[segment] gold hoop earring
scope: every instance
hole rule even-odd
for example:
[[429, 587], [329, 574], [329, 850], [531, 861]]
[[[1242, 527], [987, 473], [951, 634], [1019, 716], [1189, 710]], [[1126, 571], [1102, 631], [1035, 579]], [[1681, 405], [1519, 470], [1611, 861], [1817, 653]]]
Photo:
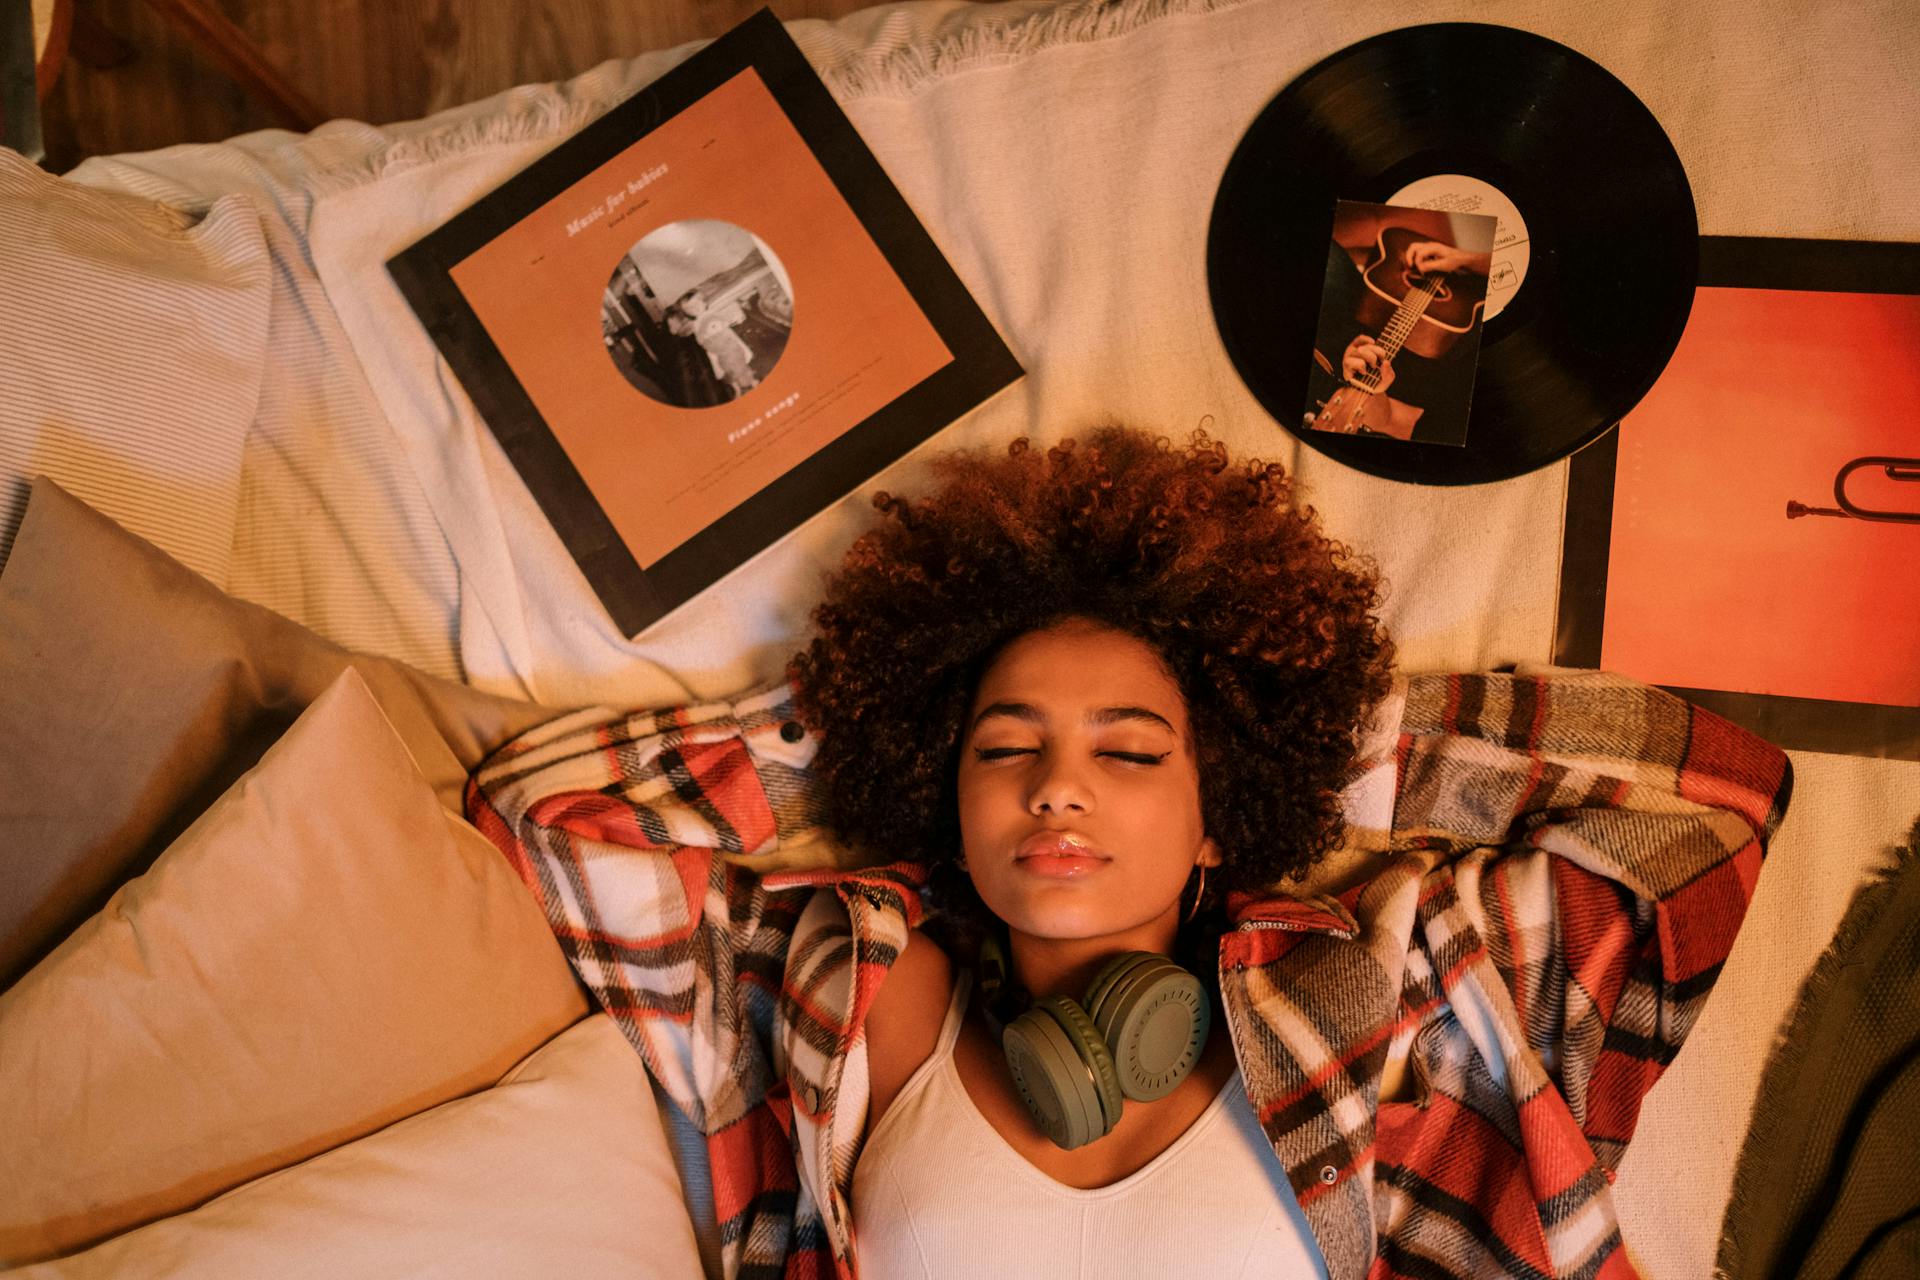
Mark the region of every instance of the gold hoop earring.
[[1204, 895], [1206, 867], [1204, 864], [1199, 864], [1199, 881], [1193, 903], [1183, 923], [1189, 923], [1196, 917], [1202, 899]]

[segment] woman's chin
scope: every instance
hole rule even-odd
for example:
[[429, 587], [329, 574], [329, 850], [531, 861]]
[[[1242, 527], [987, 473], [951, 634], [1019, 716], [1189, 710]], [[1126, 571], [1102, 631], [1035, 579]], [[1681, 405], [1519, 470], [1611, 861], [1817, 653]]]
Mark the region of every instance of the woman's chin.
[[1049, 885], [1020, 895], [1020, 901], [1005, 904], [1005, 911], [990, 903], [994, 913], [1012, 929], [1033, 938], [1062, 941], [1081, 940], [1126, 934], [1152, 926], [1163, 912], [1142, 919], [1138, 908], [1126, 909], [1110, 900], [1100, 901], [1094, 895], [1073, 892], [1071, 882], [1060, 886]]

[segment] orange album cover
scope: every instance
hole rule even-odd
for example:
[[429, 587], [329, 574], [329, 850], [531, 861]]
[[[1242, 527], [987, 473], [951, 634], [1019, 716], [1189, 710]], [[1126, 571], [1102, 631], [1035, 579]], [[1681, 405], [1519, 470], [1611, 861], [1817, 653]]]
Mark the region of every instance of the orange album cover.
[[1866, 509], [1920, 511], [1920, 297], [1707, 287], [1700, 291], [1676, 356], [1650, 393], [1621, 426], [1601, 665], [1661, 684], [1900, 706], [1920, 705], [1920, 523], [1852, 518], [1835, 504], [1835, 477], [1857, 458], [1902, 457], [1908, 474], [1882, 464], [1856, 468], [1848, 477], [1849, 500]]
[[636, 634], [1020, 375], [1018, 364], [776, 18], [764, 9], [601, 117], [388, 264], [389, 270], [581, 570], [623, 632]]
[[1570, 472], [1557, 660], [1575, 665], [1595, 665], [1671, 688], [1790, 747], [1920, 759], [1920, 284], [1920, 246], [1712, 237], [1702, 239], [1701, 283], [1675, 355], [1652, 389], [1611, 434], [1575, 457]]
[[452, 278], [643, 570], [953, 358], [755, 71], [750, 68], [591, 172], [453, 269]]

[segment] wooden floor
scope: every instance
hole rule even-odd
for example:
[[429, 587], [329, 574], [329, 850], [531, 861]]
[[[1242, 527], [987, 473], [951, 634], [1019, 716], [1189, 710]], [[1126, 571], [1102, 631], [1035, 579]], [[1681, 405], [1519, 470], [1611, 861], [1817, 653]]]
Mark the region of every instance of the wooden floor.
[[[324, 115], [384, 123], [416, 118], [520, 84], [568, 78], [604, 60], [718, 35], [761, 7], [762, 0], [212, 0]], [[83, 15], [130, 47], [131, 57], [119, 66], [91, 68], [70, 52], [43, 110], [47, 169], [63, 173], [89, 155], [152, 149], [184, 142], [215, 141], [249, 130], [284, 126], [272, 111], [248, 99], [216, 62], [145, 0], [75, 0]], [[872, 0], [773, 0], [771, 8], [783, 19], [837, 17], [864, 7]]]

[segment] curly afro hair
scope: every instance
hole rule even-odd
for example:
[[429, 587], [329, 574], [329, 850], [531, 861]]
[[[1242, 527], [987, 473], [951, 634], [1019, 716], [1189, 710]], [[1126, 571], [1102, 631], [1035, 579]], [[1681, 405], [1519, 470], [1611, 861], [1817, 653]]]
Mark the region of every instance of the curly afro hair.
[[1392, 649], [1375, 616], [1380, 590], [1374, 570], [1324, 535], [1311, 508], [1295, 508], [1284, 468], [1255, 460], [1234, 468], [1224, 447], [1198, 429], [1186, 449], [1133, 428], [1107, 426], [1041, 453], [1017, 439], [1003, 456], [963, 451], [937, 459], [937, 489], [916, 503], [882, 492], [873, 501], [885, 519], [853, 544], [813, 615], [817, 634], [791, 664], [800, 714], [821, 736], [815, 770], [825, 789], [828, 827], [843, 841], [871, 856], [929, 861], [939, 893], [961, 852], [956, 780], [962, 731], [978, 681], [1007, 642], [1071, 617], [1090, 619], [1143, 640], [1160, 655], [1186, 698], [1197, 751], [1204, 823], [1224, 857], [1223, 889], [1254, 891], [1306, 870], [1341, 834], [1339, 795], [1352, 767], [1359, 724], [1389, 686]]

